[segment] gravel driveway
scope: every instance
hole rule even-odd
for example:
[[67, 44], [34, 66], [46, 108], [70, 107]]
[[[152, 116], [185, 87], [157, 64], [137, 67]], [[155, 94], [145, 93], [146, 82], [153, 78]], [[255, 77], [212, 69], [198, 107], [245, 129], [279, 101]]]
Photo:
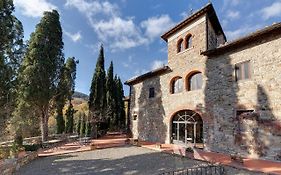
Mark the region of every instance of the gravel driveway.
[[56, 156], [47, 157], [43, 158], [39, 158], [33, 161], [29, 164], [21, 168], [16, 174], [23, 175], [45, 175], [68, 174], [80, 175], [91, 174], [107, 175], [132, 174], [141, 174], [145, 175], [156, 174], [167, 171], [207, 164], [201, 162], [179, 157], [180, 156], [174, 156], [167, 154], [153, 151], [145, 148], [130, 146], [126, 147], [112, 148], [86, 152], [74, 153]]
[[[207, 163], [169, 154], [162, 153], [144, 148], [131, 146], [112, 148], [85, 152], [74, 153], [56, 156], [52, 156], [43, 158], [39, 158], [24, 166], [15, 174], [18, 175], [56, 175], [60, 174], [77, 175], [95, 174], [102, 175], [130, 175], [134, 174], [143, 175], [155, 175], [164, 172], [198, 166], [207, 165]], [[226, 173], [228, 175], [261, 175], [264, 173], [251, 172], [229, 167], [225, 167]]]

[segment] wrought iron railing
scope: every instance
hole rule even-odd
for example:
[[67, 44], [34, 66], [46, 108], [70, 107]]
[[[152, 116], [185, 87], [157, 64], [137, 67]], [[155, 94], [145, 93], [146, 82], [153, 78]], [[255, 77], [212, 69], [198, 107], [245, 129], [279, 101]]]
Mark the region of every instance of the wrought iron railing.
[[203, 166], [191, 168], [179, 170], [166, 172], [165, 172], [158, 175], [225, 175], [225, 170], [223, 166], [219, 166], [211, 165], [209, 166]]

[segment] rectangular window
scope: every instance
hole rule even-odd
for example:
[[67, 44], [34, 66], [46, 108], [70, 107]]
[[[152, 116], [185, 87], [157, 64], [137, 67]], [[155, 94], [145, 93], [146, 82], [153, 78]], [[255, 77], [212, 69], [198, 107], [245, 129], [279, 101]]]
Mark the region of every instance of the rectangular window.
[[246, 61], [246, 62], [239, 63], [235, 65], [235, 75], [236, 81], [241, 80], [250, 79], [251, 77], [251, 72], [250, 61]]
[[154, 87], [150, 87], [152, 88], [149, 88], [149, 98], [153, 98], [155, 95], [155, 91]]

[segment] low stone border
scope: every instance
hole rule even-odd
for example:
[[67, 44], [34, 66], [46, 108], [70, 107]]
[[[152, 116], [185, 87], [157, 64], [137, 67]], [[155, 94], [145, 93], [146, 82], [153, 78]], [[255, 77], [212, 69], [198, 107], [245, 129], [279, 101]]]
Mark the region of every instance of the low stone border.
[[27, 154], [22, 157], [19, 158], [7, 159], [2, 162], [0, 162], [0, 169], [1, 175], [12, 175], [16, 171], [22, 166], [28, 163], [38, 157], [38, 153], [36, 152], [27, 152]]

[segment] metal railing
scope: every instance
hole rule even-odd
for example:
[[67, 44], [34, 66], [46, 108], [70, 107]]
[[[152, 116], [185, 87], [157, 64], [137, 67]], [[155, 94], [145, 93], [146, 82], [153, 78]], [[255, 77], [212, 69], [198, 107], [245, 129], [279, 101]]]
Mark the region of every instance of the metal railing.
[[204, 166], [191, 168], [180, 170], [165, 172], [158, 175], [226, 175], [225, 170], [223, 166], [219, 166], [211, 165], [209, 166]]

